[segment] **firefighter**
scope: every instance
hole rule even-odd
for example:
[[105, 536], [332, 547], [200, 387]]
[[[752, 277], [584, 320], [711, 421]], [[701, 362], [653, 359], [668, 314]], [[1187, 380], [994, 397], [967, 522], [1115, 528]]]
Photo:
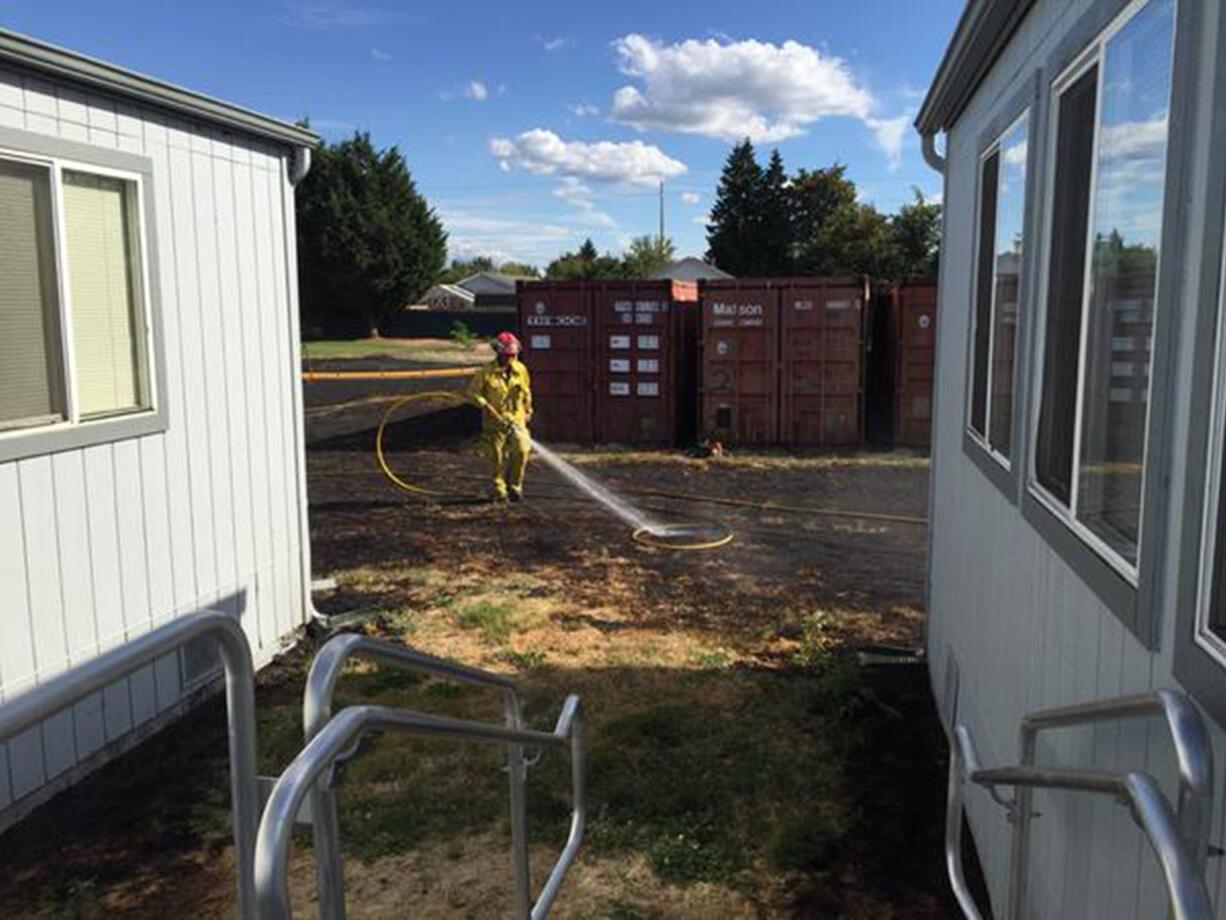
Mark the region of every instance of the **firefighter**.
[[532, 399], [528, 369], [517, 359], [522, 347], [516, 336], [509, 332], [502, 332], [490, 343], [496, 355], [495, 361], [478, 369], [468, 389], [468, 395], [483, 412], [482, 445], [492, 467], [494, 500], [518, 502], [523, 500], [523, 482], [531, 446], [531, 438], [527, 428], [532, 416]]

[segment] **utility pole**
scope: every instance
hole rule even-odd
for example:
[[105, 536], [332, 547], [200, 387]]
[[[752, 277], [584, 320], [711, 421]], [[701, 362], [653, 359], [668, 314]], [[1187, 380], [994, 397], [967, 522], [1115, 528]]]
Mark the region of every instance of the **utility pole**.
[[664, 181], [660, 179], [659, 186], [659, 245], [662, 251], [665, 237], [664, 191]]

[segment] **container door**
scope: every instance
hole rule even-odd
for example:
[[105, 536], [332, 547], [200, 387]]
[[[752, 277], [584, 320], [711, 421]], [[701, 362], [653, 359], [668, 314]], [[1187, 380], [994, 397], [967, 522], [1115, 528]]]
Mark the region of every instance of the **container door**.
[[596, 401], [597, 434], [603, 442], [631, 445], [669, 445], [675, 443], [675, 405], [676, 393], [674, 365], [676, 346], [668, 284], [610, 284], [596, 289], [595, 308], [599, 323], [597, 342], [598, 382]]
[[898, 333], [896, 384], [898, 393], [896, 412], [896, 443], [904, 446], [929, 447], [931, 434], [937, 288], [933, 283], [904, 284], [899, 288]]
[[703, 434], [731, 444], [768, 445], [778, 441], [778, 334], [779, 330], [778, 291], [767, 285], [704, 285], [702, 296], [703, 334], [701, 389]]
[[864, 286], [851, 281], [815, 281], [791, 284], [781, 290], [783, 373], [783, 416], [780, 433], [784, 442], [801, 446], [852, 446], [860, 443], [862, 428], [862, 369]]
[[518, 293], [526, 363], [531, 374], [535, 411], [533, 425], [535, 437], [558, 443], [591, 443], [593, 439], [593, 388], [592, 333], [590, 298], [584, 286], [570, 282], [555, 284], [523, 284]]

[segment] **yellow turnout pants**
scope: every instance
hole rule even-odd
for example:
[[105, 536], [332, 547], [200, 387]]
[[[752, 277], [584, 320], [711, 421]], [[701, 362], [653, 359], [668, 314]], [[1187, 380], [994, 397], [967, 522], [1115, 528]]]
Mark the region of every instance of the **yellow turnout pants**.
[[501, 499], [508, 495], [508, 486], [516, 491], [522, 490], [526, 468], [531, 449], [531, 438], [527, 431], [519, 427], [511, 431], [498, 427], [484, 429], [482, 436], [483, 449], [491, 465], [494, 494]]

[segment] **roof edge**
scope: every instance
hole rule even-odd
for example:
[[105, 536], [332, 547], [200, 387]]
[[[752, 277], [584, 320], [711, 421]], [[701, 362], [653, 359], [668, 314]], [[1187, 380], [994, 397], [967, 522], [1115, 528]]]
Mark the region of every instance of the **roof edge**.
[[968, 0], [915, 121], [915, 126], [921, 135], [931, 135], [949, 128], [965, 108], [970, 98], [1035, 0]]
[[138, 73], [134, 71], [8, 30], [0, 29], [0, 63], [10, 63], [121, 94], [141, 102], [219, 124], [281, 143], [297, 147], [315, 147], [321, 139], [313, 131], [204, 94]]

